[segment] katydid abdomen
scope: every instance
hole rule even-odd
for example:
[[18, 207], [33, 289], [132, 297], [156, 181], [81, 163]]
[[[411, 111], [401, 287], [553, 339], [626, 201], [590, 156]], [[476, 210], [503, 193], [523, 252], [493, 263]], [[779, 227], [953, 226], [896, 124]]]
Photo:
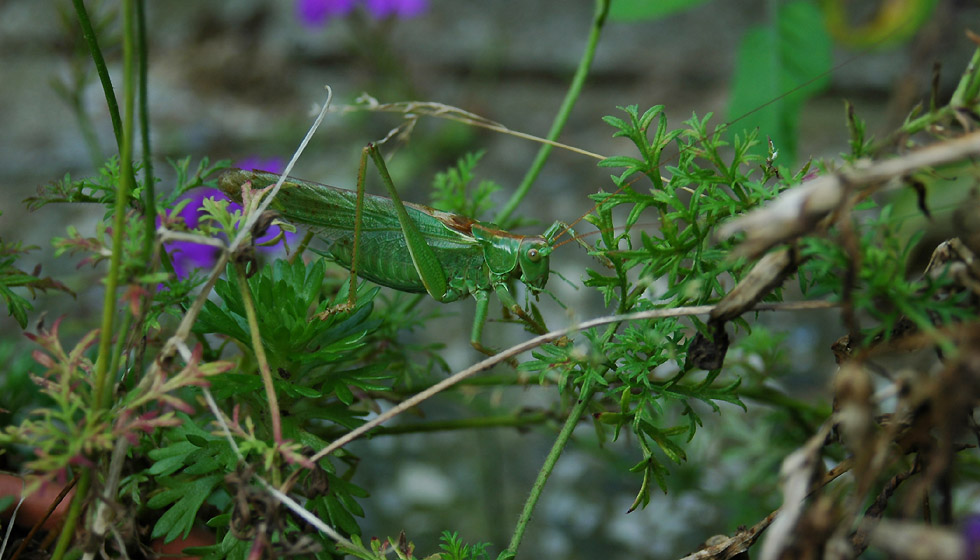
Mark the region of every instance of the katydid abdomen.
[[[489, 292], [494, 291], [504, 304], [523, 319], [531, 320], [507, 289], [507, 281], [512, 278], [522, 280], [533, 293], [542, 290], [548, 278], [551, 247], [547, 239], [510, 234], [469, 218], [390, 198], [363, 193], [362, 208], [357, 210], [358, 192], [288, 177], [270, 206], [285, 221], [310, 229], [327, 244], [322, 253], [354, 273], [378, 284], [406, 292], [427, 293], [444, 304], [471, 295], [478, 301], [471, 342], [479, 349], [485, 350], [479, 341], [486, 318]], [[230, 196], [240, 198], [243, 183], [250, 181], [254, 190], [276, 183], [278, 175], [256, 171], [229, 170], [220, 178], [220, 188]], [[404, 209], [404, 218], [399, 215], [399, 205]], [[397, 197], [390, 185], [389, 192]]]

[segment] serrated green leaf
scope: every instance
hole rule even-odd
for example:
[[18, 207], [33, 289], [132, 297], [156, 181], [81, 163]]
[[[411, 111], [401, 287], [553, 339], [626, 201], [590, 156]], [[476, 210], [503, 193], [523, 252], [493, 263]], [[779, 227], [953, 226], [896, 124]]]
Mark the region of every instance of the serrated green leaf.
[[185, 458], [200, 447], [188, 441], [181, 441], [162, 448], [153, 449], [148, 452], [149, 458], [154, 460], [148, 471], [152, 475], [160, 476], [172, 474], [181, 468], [186, 463]]
[[194, 525], [197, 512], [224, 477], [223, 473], [190, 480], [178, 487], [167, 488], [162, 492], [151, 497], [147, 504], [151, 508], [158, 509], [173, 504], [160, 518], [154, 526], [152, 533], [153, 538], [163, 537], [165, 542], [171, 542], [180, 536], [186, 537]]
[[618, 167], [643, 168], [644, 162], [638, 159], [626, 156], [612, 156], [600, 161], [597, 165], [600, 167]]
[[613, 116], [603, 116], [602, 121], [613, 127], [623, 131], [627, 131], [631, 128], [629, 124], [625, 121], [617, 117]]

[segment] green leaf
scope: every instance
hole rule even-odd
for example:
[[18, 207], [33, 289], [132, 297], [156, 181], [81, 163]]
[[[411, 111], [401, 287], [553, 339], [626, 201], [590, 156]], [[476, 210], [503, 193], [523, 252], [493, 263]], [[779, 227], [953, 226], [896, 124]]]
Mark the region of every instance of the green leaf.
[[598, 163], [598, 167], [612, 167], [643, 168], [644, 162], [638, 159], [626, 156], [613, 156], [605, 159]]
[[189, 441], [181, 441], [163, 448], [154, 449], [148, 452], [148, 456], [155, 461], [150, 467], [148, 471], [150, 475], [168, 475], [174, 473], [186, 464], [186, 458], [193, 452], [200, 448]]
[[349, 534], [360, 534], [360, 529], [352, 515], [348, 512], [338, 500], [332, 496], [326, 496], [323, 501], [325, 505], [330, 522], [341, 530]]
[[646, 21], [659, 19], [674, 13], [690, 9], [705, 2], [707, 0], [614, 0], [610, 7], [609, 16], [610, 20], [629, 22]]
[[160, 518], [155, 525], [151, 536], [155, 538], [163, 536], [165, 542], [171, 542], [179, 536], [187, 537], [195, 522], [197, 512], [223, 478], [224, 474], [216, 474], [189, 481], [177, 487], [169, 488], [149, 499], [147, 505], [152, 508], [161, 508], [169, 504], [174, 503]]
[[8, 314], [14, 318], [22, 329], [27, 326], [27, 312], [33, 310], [33, 306], [24, 298], [14, 293], [5, 286], [0, 283], [0, 296], [4, 301], [8, 309]]
[[[812, 2], [800, 0], [783, 5], [779, 10], [774, 26], [751, 28], [743, 38], [738, 50], [732, 97], [729, 109], [729, 120], [734, 121], [729, 130], [733, 134], [758, 128], [762, 138], [770, 137], [779, 153], [779, 161], [792, 164], [796, 157], [799, 116], [804, 102], [829, 86], [829, 77], [825, 75], [832, 66], [832, 43], [822, 22], [821, 14]], [[756, 146], [760, 154], [763, 146]]]

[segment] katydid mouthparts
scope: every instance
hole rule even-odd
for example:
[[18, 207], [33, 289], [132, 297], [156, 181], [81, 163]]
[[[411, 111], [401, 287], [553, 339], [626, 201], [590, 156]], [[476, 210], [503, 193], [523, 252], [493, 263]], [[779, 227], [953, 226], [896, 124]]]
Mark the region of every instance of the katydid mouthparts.
[[[351, 271], [350, 301], [325, 312], [330, 313], [352, 308], [356, 300], [356, 275], [402, 292], [427, 293], [438, 302], [449, 303], [472, 295], [477, 302], [470, 342], [478, 351], [493, 354], [481, 344], [482, 330], [487, 318], [490, 292], [494, 292], [503, 305], [534, 330], [544, 332], [544, 326], [521, 306], [510, 292], [508, 281], [520, 280], [534, 296], [543, 291], [549, 275], [549, 259], [555, 238], [562, 225], [556, 222], [543, 236], [516, 235], [464, 216], [444, 212], [422, 205], [401, 201], [377, 148], [372, 143], [363, 150], [358, 176], [357, 191], [287, 177], [269, 208], [285, 221], [311, 230], [327, 247], [321, 254]], [[268, 172], [231, 169], [219, 178], [220, 189], [233, 198], [241, 199], [243, 185], [250, 183], [252, 189], [262, 189], [277, 182], [279, 176]], [[369, 155], [374, 161], [390, 197], [366, 194], [364, 190], [365, 167]]]

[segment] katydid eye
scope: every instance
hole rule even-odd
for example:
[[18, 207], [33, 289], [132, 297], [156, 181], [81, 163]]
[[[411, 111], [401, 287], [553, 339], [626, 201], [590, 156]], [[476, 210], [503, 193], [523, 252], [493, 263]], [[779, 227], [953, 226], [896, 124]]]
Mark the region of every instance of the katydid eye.
[[536, 248], [532, 248], [527, 251], [527, 258], [533, 263], [538, 262], [541, 258], [540, 252]]

